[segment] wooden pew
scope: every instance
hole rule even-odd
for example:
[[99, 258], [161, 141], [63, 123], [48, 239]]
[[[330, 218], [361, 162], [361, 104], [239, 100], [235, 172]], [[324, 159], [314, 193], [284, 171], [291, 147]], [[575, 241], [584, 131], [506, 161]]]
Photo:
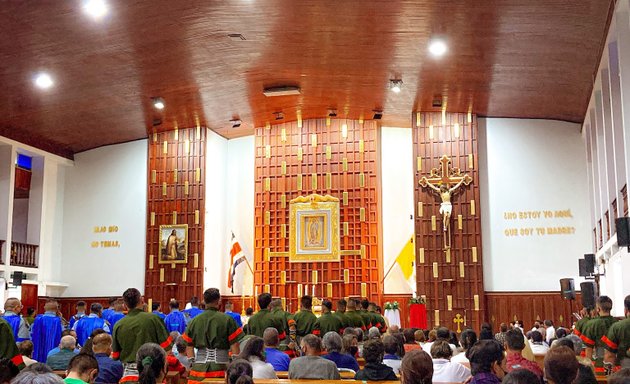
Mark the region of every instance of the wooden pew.
[[56, 370], [52, 372], [57, 375], [63, 379], [67, 378], [66, 377], [66, 371], [64, 370]]
[[[350, 372], [340, 372], [341, 379], [344, 380], [349, 380], [354, 379], [354, 373]], [[278, 376], [278, 379], [288, 379], [288, 371], [276, 371], [276, 375]], [[260, 380], [256, 380], [257, 383]]]

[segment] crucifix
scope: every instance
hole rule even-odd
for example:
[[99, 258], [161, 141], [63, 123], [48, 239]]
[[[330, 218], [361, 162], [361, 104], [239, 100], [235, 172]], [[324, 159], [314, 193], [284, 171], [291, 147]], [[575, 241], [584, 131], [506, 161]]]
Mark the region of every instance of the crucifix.
[[468, 174], [462, 174], [461, 169], [454, 167], [449, 169], [449, 165], [452, 161], [447, 155], [443, 155], [440, 161], [442, 167], [431, 169], [429, 177], [424, 176], [419, 180], [419, 184], [423, 187], [432, 189], [435, 193], [439, 194], [442, 201], [440, 207], [439, 212], [443, 218], [442, 223], [444, 235], [444, 246], [445, 252], [449, 253], [451, 248], [450, 233], [450, 222], [452, 211], [451, 197], [459, 190], [462, 185], [468, 186], [473, 180]]

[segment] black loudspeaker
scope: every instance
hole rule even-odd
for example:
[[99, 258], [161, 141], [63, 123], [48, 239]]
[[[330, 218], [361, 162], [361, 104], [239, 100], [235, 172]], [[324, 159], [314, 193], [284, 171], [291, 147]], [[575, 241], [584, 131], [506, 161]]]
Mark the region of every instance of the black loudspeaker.
[[597, 288], [595, 282], [591, 281], [587, 281], [589, 282], [584, 282], [580, 283], [581, 293], [581, 301], [583, 306], [589, 308], [595, 308], [596, 300], [598, 296]]
[[584, 256], [586, 271], [589, 275], [593, 274], [595, 271], [595, 265], [596, 263], [595, 258], [595, 254], [585, 254]]
[[15, 271], [14, 273], [13, 271], [13, 276], [12, 285], [15, 286], [20, 286], [22, 285], [22, 281], [24, 277], [24, 276], [23, 272], [19, 271]]
[[573, 300], [575, 299], [575, 295], [574, 280], [571, 278], [560, 279], [561, 294], [564, 299]]
[[630, 246], [630, 227], [629, 222], [630, 218], [626, 217], [618, 218], [615, 221], [617, 237], [617, 242], [620, 247]]
[[589, 273], [587, 271], [587, 261], [584, 259], [580, 259], [578, 260], [579, 272], [579, 276], [584, 277], [590, 276], [589, 275]]

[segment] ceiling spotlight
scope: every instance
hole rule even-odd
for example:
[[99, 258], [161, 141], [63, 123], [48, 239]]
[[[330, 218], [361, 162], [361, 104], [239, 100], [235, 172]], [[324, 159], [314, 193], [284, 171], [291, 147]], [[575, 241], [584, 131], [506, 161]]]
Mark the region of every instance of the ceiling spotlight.
[[156, 109], [160, 110], [164, 109], [165, 105], [165, 104], [164, 100], [160, 97], [154, 97], [156, 98], [152, 98], [153, 104], [153, 105]]
[[280, 111], [272, 113], [275, 115], [275, 120], [282, 120], [284, 119], [284, 115], [283, 112]]
[[236, 128], [240, 127], [242, 123], [240, 119], [233, 119], [229, 121], [232, 125], [232, 128]]
[[47, 73], [43, 72], [38, 74], [35, 77], [34, 82], [36, 86], [42, 89], [47, 89], [51, 87], [54, 83], [52, 77]]
[[430, 41], [429, 46], [429, 52], [435, 57], [440, 57], [444, 55], [447, 51], [447, 46], [445, 42], [441, 39], [435, 38]]
[[84, 3], [83, 8], [86, 13], [95, 19], [99, 19], [106, 15], [108, 11], [108, 7], [104, 0], [86, 0]]
[[329, 109], [328, 112], [328, 116], [331, 117], [336, 117], [337, 115], [337, 110], [335, 109]]
[[391, 80], [390, 81], [390, 89], [395, 93], [400, 93], [403, 81], [399, 79], [393, 79]]
[[374, 120], [378, 120], [382, 119], [383, 113], [383, 111], [381, 110], [373, 110], [374, 114], [373, 113], [373, 118]]

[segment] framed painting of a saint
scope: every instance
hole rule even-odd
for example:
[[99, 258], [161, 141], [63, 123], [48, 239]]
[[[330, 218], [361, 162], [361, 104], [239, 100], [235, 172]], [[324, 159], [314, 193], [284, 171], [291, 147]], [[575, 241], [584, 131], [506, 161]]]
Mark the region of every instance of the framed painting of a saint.
[[312, 195], [302, 196], [290, 201], [290, 221], [289, 262], [324, 262], [340, 260], [339, 241], [339, 199], [331, 196]]
[[187, 246], [188, 240], [187, 236], [188, 232], [188, 225], [160, 225], [160, 235], [159, 239], [160, 249], [158, 263], [162, 264], [183, 263], [187, 263]]

